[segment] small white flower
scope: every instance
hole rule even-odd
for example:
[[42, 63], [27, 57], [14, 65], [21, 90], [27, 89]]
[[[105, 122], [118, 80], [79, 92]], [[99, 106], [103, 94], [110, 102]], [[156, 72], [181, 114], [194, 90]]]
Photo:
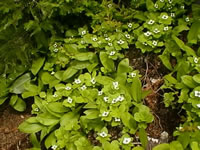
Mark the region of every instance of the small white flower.
[[160, 29], [159, 31], [156, 27], [153, 32], [157, 34], [158, 33], [160, 32]]
[[102, 89], [101, 91], [98, 91], [98, 94], [99, 96], [103, 94], [103, 93]]
[[135, 72], [131, 72], [133, 73], [130, 73], [131, 78], [132, 77], [136, 77], [136, 73]]
[[153, 20], [149, 20], [148, 23], [150, 25], [154, 24], [155, 21]]
[[57, 46], [56, 42], [53, 46], [56, 48]]
[[122, 44], [124, 44], [124, 41], [123, 40], [120, 40], [116, 42], [121, 45]]
[[171, 13], [171, 17], [175, 17], [175, 13]]
[[58, 49], [57, 48], [53, 50], [56, 54], [58, 51]]
[[70, 86], [66, 86], [65, 89], [67, 90], [71, 90], [71, 87]]
[[114, 89], [119, 89], [119, 83], [117, 82], [113, 82], [113, 85]]
[[181, 130], [184, 128], [180, 126], [178, 129]]
[[200, 126], [198, 126], [197, 127], [200, 131]]
[[130, 28], [132, 28], [132, 23], [129, 23], [128, 26]]
[[131, 142], [131, 138], [124, 138], [123, 140], [123, 144], [129, 144]]
[[143, 34], [148, 37], [148, 35], [149, 37], [152, 33], [148, 31]]
[[154, 46], [157, 46], [157, 41], [154, 40], [152, 43]]
[[190, 20], [189, 17], [186, 17], [185, 20], [187, 22], [191, 21]]
[[118, 100], [117, 99], [113, 99], [111, 103], [114, 104], [118, 102]]
[[118, 96], [117, 99], [117, 101], [121, 101], [120, 102], [124, 100], [124, 97], [122, 96]]
[[80, 33], [83, 35], [87, 34], [86, 33], [86, 31], [84, 30]]
[[157, 139], [153, 138], [151, 139], [153, 143], [158, 143], [160, 141]]
[[117, 117], [114, 118], [115, 122], [120, 122], [122, 120], [119, 118], [115, 118]]
[[160, 0], [160, 2], [164, 2], [164, 0]]
[[108, 4], [108, 8], [111, 8], [112, 6], [112, 4]]
[[58, 146], [56, 145], [54, 145], [50, 147], [54, 150], [56, 150]]
[[195, 97], [200, 97], [200, 91], [195, 91]]
[[108, 97], [105, 97], [103, 98], [105, 102], [108, 102]]
[[81, 40], [81, 44], [85, 44], [85, 41]]
[[39, 108], [35, 108], [34, 111], [39, 112]]
[[103, 132], [99, 133], [100, 136], [104, 138], [105, 137], [107, 136], [107, 132], [106, 134], [103, 130]]
[[81, 82], [81, 80], [79, 79], [75, 79], [75, 83], [78, 84], [82, 83]]
[[102, 114], [103, 117], [107, 117], [109, 114], [109, 112], [104, 111]]
[[105, 38], [106, 41], [110, 41], [111, 39], [108, 37]]
[[97, 81], [93, 78], [89, 81], [93, 84], [97, 83], [95, 82]]
[[157, 8], [158, 8], [158, 4], [154, 4], [154, 7]]
[[112, 46], [112, 43], [108, 43], [109, 46]]
[[200, 108], [200, 104], [197, 104], [197, 107]]
[[111, 56], [115, 55], [116, 52], [115, 51], [111, 51], [109, 55]]
[[51, 75], [54, 75], [56, 73], [53, 71], [52, 70]]
[[81, 88], [81, 90], [86, 90], [87, 89], [86, 85], [83, 85]]
[[196, 63], [198, 63], [198, 58], [196, 56], [194, 59], [195, 64]]
[[166, 31], [170, 28], [167, 26], [166, 27], [165, 26], [163, 30]]
[[167, 1], [171, 4], [173, 1], [174, 0], [169, 0]]
[[58, 95], [56, 94], [54, 94], [53, 97], [58, 97]]
[[146, 46], [149, 45], [145, 42], [142, 44]]
[[92, 39], [94, 42], [98, 40], [96, 37], [93, 37]]
[[184, 9], [186, 7], [183, 5], [182, 4], [181, 9]]
[[171, 6], [167, 9], [171, 10], [172, 8], [172, 6]]
[[125, 34], [125, 37], [128, 39], [130, 39], [130, 35], [129, 34]]
[[68, 97], [67, 101], [68, 103], [72, 103], [73, 101], [74, 100], [70, 97]]
[[163, 15], [162, 18], [163, 19], [168, 19], [168, 16], [167, 15]]

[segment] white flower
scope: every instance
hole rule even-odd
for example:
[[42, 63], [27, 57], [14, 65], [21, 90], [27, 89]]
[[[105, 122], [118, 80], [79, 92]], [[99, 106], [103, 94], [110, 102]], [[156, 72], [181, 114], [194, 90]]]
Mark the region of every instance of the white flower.
[[82, 83], [81, 82], [81, 80], [79, 79], [75, 79], [75, 83], [78, 84]]
[[56, 145], [54, 145], [50, 147], [54, 150], [56, 150], [58, 146]]
[[172, 0], [168, 0], [169, 3], [172, 3], [174, 1]]
[[145, 42], [142, 44], [146, 46], [149, 45]]
[[131, 72], [133, 73], [130, 73], [131, 78], [132, 77], [136, 77], [136, 73], [135, 72]]
[[162, 18], [163, 19], [168, 19], [168, 16], [167, 15], [163, 15]]
[[124, 97], [122, 96], [118, 96], [117, 99], [117, 101], [121, 101], [120, 102], [124, 100]]
[[118, 100], [117, 99], [113, 99], [111, 103], [114, 104], [118, 102]]
[[166, 31], [170, 28], [167, 26], [166, 27], [165, 26], [163, 30]]
[[111, 8], [112, 6], [112, 4], [108, 4], [108, 8]]
[[116, 52], [115, 51], [111, 51], [109, 55], [111, 56], [115, 55]]
[[158, 4], [154, 4], [154, 7], [157, 8], [158, 8]]
[[143, 34], [148, 37], [148, 35], [149, 37], [152, 33], [148, 31]]
[[103, 93], [102, 89], [101, 91], [98, 91], [98, 94], [99, 96], [103, 94]]
[[105, 97], [103, 98], [105, 102], [108, 102], [108, 97]]
[[182, 4], [181, 9], [184, 9], [186, 7], [183, 5]]
[[105, 117], [109, 115], [109, 112], [104, 111], [102, 114], [103, 117]]
[[72, 103], [73, 101], [74, 100], [70, 97], [68, 97], [67, 101], [68, 103]]
[[87, 89], [86, 85], [83, 85], [81, 88], [81, 90], [83, 90]]
[[171, 13], [171, 17], [175, 17], [175, 13]]
[[84, 30], [80, 33], [83, 35], [87, 34], [86, 33], [86, 31]]
[[124, 44], [124, 41], [120, 39], [120, 40], [116, 42], [121, 45], [122, 44]]
[[153, 20], [149, 20], [148, 23], [150, 25], [154, 24], [155, 21]]
[[195, 64], [196, 63], [198, 63], [198, 58], [196, 56], [194, 59]]
[[106, 41], [110, 41], [111, 39], [108, 37], [105, 38]]
[[200, 97], [200, 91], [195, 91], [195, 97]]
[[190, 20], [189, 17], [186, 17], [185, 20], [187, 22], [191, 21]]
[[56, 42], [53, 46], [56, 48], [57, 46]]
[[93, 41], [97, 41], [98, 39], [95, 37], [92, 38]]
[[154, 40], [152, 43], [154, 46], [157, 46], [157, 41]]
[[113, 85], [114, 89], [119, 89], [119, 83], [117, 82], [113, 82]]
[[58, 95], [56, 94], [54, 94], [53, 97], [58, 97]]
[[58, 49], [57, 48], [53, 50], [56, 54], [58, 51]]
[[197, 127], [200, 131], [200, 126], [198, 126]]
[[112, 46], [112, 43], [108, 43], [109, 46]]
[[103, 132], [99, 133], [100, 136], [104, 138], [105, 137], [107, 136], [107, 132], [106, 134], [103, 130]]
[[129, 23], [128, 26], [130, 28], [132, 28], [132, 23]]
[[35, 108], [34, 111], [39, 112], [39, 108]]
[[164, 2], [164, 0], [160, 0], [160, 2]]
[[129, 144], [131, 142], [131, 138], [124, 138], [123, 140], [123, 144]]
[[199, 108], [200, 108], [200, 104], [195, 105]]
[[54, 75], [56, 73], [53, 71], [52, 70], [51, 75]]
[[95, 82], [97, 81], [93, 78], [89, 81], [93, 84], [97, 83]]
[[120, 122], [121, 121], [120, 118], [115, 118], [117, 117], [114, 118], [115, 122]]
[[157, 143], [160, 141], [157, 139], [152, 138], [152, 140], [151, 138], [152, 142]]
[[184, 128], [180, 126], [178, 129], [181, 130]]
[[172, 8], [172, 6], [171, 6], [167, 9], [171, 10]]
[[130, 35], [129, 34], [125, 34], [125, 37], [129, 39], [130, 39]]
[[70, 86], [66, 86], [65, 89], [67, 90], [71, 90], [71, 87]]
[[157, 34], [158, 33], [160, 32], [156, 27], [153, 32]]

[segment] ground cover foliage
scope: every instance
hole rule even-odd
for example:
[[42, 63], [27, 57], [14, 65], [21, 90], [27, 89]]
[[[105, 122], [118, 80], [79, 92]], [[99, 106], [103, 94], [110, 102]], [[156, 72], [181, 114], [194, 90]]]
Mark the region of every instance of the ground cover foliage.
[[[148, 124], [152, 122], [154, 118], [148, 107], [143, 104], [143, 99], [152, 91], [142, 91], [141, 76], [138, 70], [133, 70], [124, 54], [128, 50], [130, 45], [134, 46], [143, 53], [156, 53], [170, 73], [164, 77], [165, 83], [161, 86], [164, 91], [164, 100], [165, 106], [174, 108], [178, 106], [186, 112], [183, 118], [184, 122], [174, 132], [175, 140], [168, 144], [160, 144], [153, 149], [158, 150], [190, 149], [195, 150], [200, 149], [199, 141], [200, 137], [200, 104], [199, 100], [200, 94], [200, 63], [199, 59], [200, 49], [198, 45], [200, 40], [200, 6], [193, 0], [127, 0], [123, 1], [95, 0], [26, 0], [22, 1], [14, 0], [1, 0], [0, 5], [0, 45], [1, 59], [0, 70], [1, 75], [0, 82], [0, 105], [7, 100], [12, 107], [18, 111], [24, 111], [26, 107], [26, 101], [33, 99], [32, 112], [33, 116], [20, 125], [19, 129], [23, 132], [30, 133], [30, 138], [33, 145], [33, 150], [40, 150], [43, 145], [46, 149], [93, 150], [117, 150], [121, 149], [128, 150], [144, 150], [147, 145], [147, 135], [145, 131]], [[110, 132], [111, 128], [117, 128], [118, 134], [113, 138]], [[135, 135], [139, 136], [140, 146], [133, 144], [136, 140]], [[92, 132], [96, 142], [89, 139]]]

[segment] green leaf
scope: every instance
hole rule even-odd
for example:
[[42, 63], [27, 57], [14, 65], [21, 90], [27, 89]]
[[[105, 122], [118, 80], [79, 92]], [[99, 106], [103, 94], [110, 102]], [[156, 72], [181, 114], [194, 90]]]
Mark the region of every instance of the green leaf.
[[170, 148], [169, 144], [164, 143], [159, 145], [158, 145], [153, 148], [153, 150], [170, 150]]
[[40, 148], [40, 142], [39, 142], [35, 133], [31, 133], [33, 134], [30, 134], [30, 138], [31, 144], [32, 144], [34, 148]]
[[179, 141], [174, 141], [170, 143], [170, 150], [183, 150], [183, 148]]
[[199, 143], [196, 141], [194, 141], [190, 143], [190, 145], [192, 149], [193, 150], [200, 150]]
[[172, 65], [171, 67], [170, 56], [169, 55], [161, 54], [163, 55], [159, 55], [159, 59], [160, 58], [162, 62], [165, 66], [166, 67], [170, 70], [173, 70]]
[[138, 122], [142, 122], [151, 123], [152, 122], [154, 118], [152, 114], [151, 115], [150, 110], [147, 106], [143, 105], [135, 105], [138, 107], [139, 111], [134, 114], [134, 119]]
[[78, 72], [78, 70], [73, 68], [74, 67], [68, 67], [66, 71], [64, 71], [62, 79], [65, 80], [66, 80], [70, 78]]
[[20, 98], [18, 98], [16, 102], [12, 107], [16, 110], [21, 112], [25, 110], [26, 108], [26, 103]]
[[12, 95], [9, 102], [10, 105], [13, 106], [16, 104], [18, 97], [17, 95]]
[[190, 88], [194, 88], [199, 85], [194, 81], [192, 76], [186, 75], [185, 75], [181, 77], [181, 79], [184, 84]]
[[91, 63], [88, 61], [79, 61], [75, 60], [71, 62], [70, 66], [74, 69], [81, 70], [87, 68]]
[[56, 137], [53, 131], [46, 139], [45, 142], [45, 147], [48, 149], [49, 148], [56, 143]]
[[2, 97], [4, 98], [0, 98], [0, 105], [1, 105], [6, 101], [8, 97]]
[[139, 137], [141, 142], [144, 149], [146, 149], [148, 143], [147, 134], [144, 128], [140, 128], [139, 131]]
[[141, 82], [138, 76], [137, 76], [133, 78], [133, 81], [131, 87], [131, 93], [132, 97], [136, 102], [140, 102], [142, 99], [142, 87]]
[[39, 58], [35, 60], [32, 62], [31, 72], [34, 74], [32, 75], [36, 75], [39, 71], [43, 65], [45, 60], [45, 58]]
[[43, 129], [44, 127], [44, 126], [38, 123], [29, 123], [25, 121], [24, 123], [23, 121], [23, 123], [18, 126], [20, 127], [18, 127], [21, 132], [28, 133], [35, 133]]
[[143, 147], [137, 146], [132, 149], [133, 150], [145, 150]]
[[115, 69], [115, 65], [113, 60], [109, 58], [107, 54], [105, 53], [107, 52], [100, 52], [100, 60], [102, 64], [105, 68], [107, 70], [110, 72], [114, 71]]
[[87, 52], [83, 53], [78, 53], [73, 56], [73, 58], [79, 61], [83, 61], [90, 60], [94, 57], [94, 53], [92, 52]]
[[200, 74], [197, 74], [192, 77], [195, 82], [200, 84]]
[[95, 119], [99, 117], [99, 110], [95, 109], [91, 109], [84, 111], [84, 114], [86, 114], [86, 118], [89, 119]]
[[195, 21], [192, 25], [187, 36], [188, 42], [189, 43], [193, 44], [197, 44], [198, 37], [200, 34], [200, 21]]
[[48, 104], [48, 108], [53, 111], [57, 113], [64, 113], [69, 111], [69, 108], [64, 107], [61, 102], [52, 102]]
[[10, 89], [10, 91], [11, 93], [20, 94], [24, 92], [25, 91], [24, 84], [30, 81], [31, 79], [30, 75], [31, 74], [27, 73], [23, 75], [16, 80], [12, 85]]

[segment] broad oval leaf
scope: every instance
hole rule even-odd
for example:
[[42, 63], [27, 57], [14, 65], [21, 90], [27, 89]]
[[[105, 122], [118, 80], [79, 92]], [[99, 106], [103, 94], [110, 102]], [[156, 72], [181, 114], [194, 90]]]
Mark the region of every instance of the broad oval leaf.
[[28, 133], [35, 133], [43, 129], [44, 127], [44, 126], [38, 123], [33, 124], [35, 123], [31, 124], [33, 123], [29, 123], [25, 121], [24, 123], [23, 121], [23, 123], [18, 126], [20, 127], [18, 127], [21, 132]]
[[39, 58], [35, 60], [32, 62], [31, 72], [34, 74], [32, 75], [36, 75], [39, 71], [43, 65], [45, 60], [45, 58]]
[[198, 83], [200, 84], [200, 74], [197, 74], [193, 76], [193, 80]]
[[190, 88], [194, 88], [199, 85], [194, 81], [192, 76], [186, 75], [185, 75], [181, 77], [181, 79], [184, 84]]

